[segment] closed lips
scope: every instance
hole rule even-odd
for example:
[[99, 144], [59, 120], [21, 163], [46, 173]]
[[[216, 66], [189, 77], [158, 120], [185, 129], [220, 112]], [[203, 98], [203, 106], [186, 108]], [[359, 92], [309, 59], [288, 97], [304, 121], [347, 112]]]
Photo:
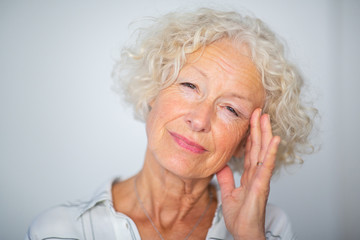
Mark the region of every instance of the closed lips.
[[192, 141], [191, 141], [183, 136], [175, 133], [173, 132], [169, 132], [170, 134], [178, 144], [179, 145], [184, 148], [192, 152], [197, 153], [202, 153], [208, 150], [205, 149], [205, 148], [198, 144]]

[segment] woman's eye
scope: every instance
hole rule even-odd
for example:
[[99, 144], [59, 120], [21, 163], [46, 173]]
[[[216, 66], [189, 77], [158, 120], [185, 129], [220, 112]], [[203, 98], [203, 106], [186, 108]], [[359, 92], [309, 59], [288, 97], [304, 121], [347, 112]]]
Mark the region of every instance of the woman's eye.
[[184, 86], [188, 87], [192, 89], [196, 89], [197, 88], [194, 84], [187, 82], [181, 83], [182, 86]]
[[230, 107], [231, 106], [226, 106], [227, 110], [228, 110], [236, 116], [238, 116], [238, 115], [234, 108]]

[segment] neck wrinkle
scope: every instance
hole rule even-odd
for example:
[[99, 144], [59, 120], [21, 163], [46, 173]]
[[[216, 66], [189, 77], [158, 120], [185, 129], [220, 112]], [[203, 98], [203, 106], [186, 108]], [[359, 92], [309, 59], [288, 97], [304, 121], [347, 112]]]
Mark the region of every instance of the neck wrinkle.
[[137, 188], [141, 199], [146, 209], [155, 223], [163, 227], [173, 224], [178, 221], [186, 221], [189, 217], [194, 218], [200, 217], [200, 216], [210, 200], [210, 189], [209, 184], [212, 177], [205, 179], [183, 179], [171, 173], [165, 169], [160, 167], [147, 151], [143, 168], [135, 177], [137, 180]]

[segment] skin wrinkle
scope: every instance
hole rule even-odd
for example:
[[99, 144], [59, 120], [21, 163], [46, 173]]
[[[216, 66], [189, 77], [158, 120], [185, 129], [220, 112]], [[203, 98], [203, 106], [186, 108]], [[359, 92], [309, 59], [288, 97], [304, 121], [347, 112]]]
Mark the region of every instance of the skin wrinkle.
[[[245, 117], [249, 119], [252, 112], [253, 106], [253, 104], [249, 97], [251, 97], [239, 95], [237, 92], [233, 92], [229, 93], [225, 92], [226, 93], [219, 92], [220, 97], [221, 96], [220, 100], [225, 100], [230, 99], [231, 102], [236, 102], [238, 106], [241, 106], [238, 108], [243, 108], [245, 107], [247, 111], [246, 112]], [[202, 85], [207, 85], [202, 82], [199, 83], [199, 80], [195, 79], [193, 80], [196, 84], [201, 86], [200, 87], [201, 88], [205, 90], [199, 94], [201, 96], [197, 96], [199, 101], [204, 101], [207, 96], [212, 94], [208, 94], [206, 90], [207, 90], [205, 86], [204, 88]], [[180, 82], [186, 82], [186, 79], [180, 79]], [[214, 101], [214, 103], [216, 99], [210, 99], [210, 101]], [[221, 88], [215, 88], [215, 91], [219, 91], [217, 90]], [[246, 100], [246, 104], [242, 103]], [[232, 99], [234, 98], [239, 98], [237, 99]], [[210, 80], [205, 80], [208, 81]]]
[[[160, 201], [153, 202], [148, 200], [153, 199], [153, 195], [155, 189], [150, 188], [148, 195], [142, 197], [145, 205], [150, 204], [149, 213], [152, 217], [153, 215], [155, 219], [162, 219], [163, 221], [158, 224], [165, 229], [173, 227], [174, 222], [178, 221], [182, 221], [193, 208], [195, 204], [197, 204], [201, 200], [207, 200], [206, 192], [203, 192], [201, 195], [197, 194], [195, 199], [192, 194], [194, 189], [192, 186], [188, 189], [184, 189], [182, 200], [182, 208], [180, 212], [178, 206], [173, 206], [175, 207], [169, 210], [169, 202], [167, 201], [167, 197], [171, 198], [178, 195], [175, 195], [170, 191], [173, 187], [170, 181], [165, 181], [163, 187], [163, 198], [160, 198]], [[185, 185], [188, 187], [191, 185]], [[166, 209], [166, 211], [162, 210]]]
[[[250, 119], [251, 111], [249, 108], [253, 108], [252, 103], [249, 97], [248, 96], [244, 96], [240, 95], [235, 92], [224, 96], [225, 98], [227, 97], [232, 98], [234, 97], [239, 98], [239, 101], [245, 101], [251, 106], [247, 108], [246, 114], [244, 114], [246, 118]], [[205, 79], [209, 79], [210, 77], [205, 73], [199, 69], [195, 66], [194, 67], [193, 65], [189, 67], [192, 68], [199, 72]], [[186, 80], [184, 79], [180, 79], [180, 82], [186, 82]], [[241, 105], [243, 108], [243, 104], [237, 104], [240, 106]], [[205, 96], [202, 96], [202, 98], [205, 98]], [[243, 111], [239, 111], [242, 112], [243, 114]], [[206, 95], [206, 92], [205, 93]]]
[[[229, 54], [224, 54], [223, 56], [210, 53], [208, 54], [212, 57], [217, 57], [220, 61], [217, 62], [217, 65], [221, 68], [217, 70], [221, 72], [226, 72], [232, 75], [235, 71], [239, 70], [243, 71], [247, 74], [255, 79], [261, 79], [260, 75], [256, 67], [252, 62], [249, 53], [248, 48], [244, 45], [239, 46], [241, 47], [236, 47], [234, 48], [241, 52], [238, 56], [247, 60], [243, 61], [241, 67], [237, 65], [233, 65], [229, 63], [226, 59], [226, 58], [230, 57]], [[229, 40], [225, 38], [218, 41], [218, 43], [222, 43], [229, 44]], [[212, 47], [216, 48], [220, 47], [214, 44]], [[251, 82], [251, 85], [256, 84], [255, 82]]]

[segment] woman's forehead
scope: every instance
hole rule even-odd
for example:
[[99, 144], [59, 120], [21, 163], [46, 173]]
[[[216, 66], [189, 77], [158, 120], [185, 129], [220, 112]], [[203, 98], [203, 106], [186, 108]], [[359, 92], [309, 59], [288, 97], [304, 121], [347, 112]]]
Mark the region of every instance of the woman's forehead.
[[201, 65], [201, 63], [207, 65], [213, 63], [212, 67], [216, 66], [220, 68], [218, 70], [225, 72], [232, 73], [236, 71], [243, 72], [244, 70], [253, 75], [257, 78], [260, 78], [260, 75], [249, 54], [249, 49], [244, 43], [238, 44], [234, 44], [233, 41], [226, 39], [222, 39], [204, 47], [192, 53], [187, 55], [187, 60], [185, 65]]
[[240, 55], [244, 57], [248, 57], [251, 61], [251, 51], [247, 44], [244, 42], [236, 42], [236, 40], [234, 40], [227, 38], [222, 38], [220, 39], [200, 48], [193, 52], [188, 54], [187, 57], [187, 61], [195, 61], [201, 57], [201, 56], [210, 51], [223, 50], [231, 50], [227, 52], [225, 51], [222, 53], [226, 55], [231, 58], [231, 55]]
[[210, 78], [212, 74], [218, 77], [222, 75], [225, 77], [233, 77], [241, 79], [248, 79], [253, 84], [262, 86], [261, 80], [261, 76], [256, 66], [249, 55], [249, 49], [245, 44], [235, 45], [232, 40], [224, 39], [215, 42], [202, 49], [188, 55], [188, 57], [183, 69], [194, 68], [204, 76]]

